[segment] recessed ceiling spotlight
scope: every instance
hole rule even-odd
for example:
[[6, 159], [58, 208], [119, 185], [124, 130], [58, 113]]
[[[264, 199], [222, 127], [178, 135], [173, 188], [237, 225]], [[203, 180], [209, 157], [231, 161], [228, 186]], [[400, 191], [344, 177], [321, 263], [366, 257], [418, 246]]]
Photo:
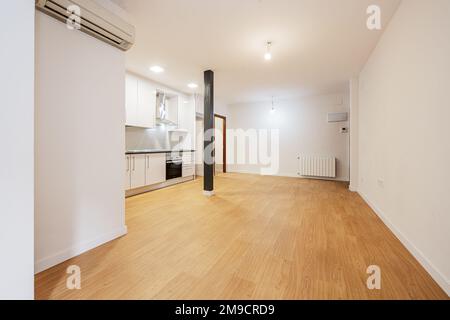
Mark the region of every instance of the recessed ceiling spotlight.
[[162, 67], [158, 66], [153, 66], [149, 68], [151, 69], [150, 70], [155, 73], [160, 73], [164, 72], [164, 69]]
[[271, 50], [272, 42], [268, 41], [266, 45], [266, 52], [264, 56], [264, 58], [266, 61], [270, 61], [272, 58]]
[[194, 89], [198, 87], [199, 86], [195, 83], [189, 83], [188, 86], [189, 88]]

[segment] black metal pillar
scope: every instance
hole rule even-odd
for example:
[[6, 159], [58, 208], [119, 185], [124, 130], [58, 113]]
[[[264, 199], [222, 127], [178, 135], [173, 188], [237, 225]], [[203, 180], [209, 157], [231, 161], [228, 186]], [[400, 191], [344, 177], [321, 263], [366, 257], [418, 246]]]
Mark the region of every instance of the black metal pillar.
[[214, 75], [213, 71], [209, 70], [204, 72], [205, 93], [204, 100], [204, 153], [203, 151], [204, 159], [204, 191], [205, 195], [213, 195], [214, 191], [214, 167], [215, 163], [214, 158]]

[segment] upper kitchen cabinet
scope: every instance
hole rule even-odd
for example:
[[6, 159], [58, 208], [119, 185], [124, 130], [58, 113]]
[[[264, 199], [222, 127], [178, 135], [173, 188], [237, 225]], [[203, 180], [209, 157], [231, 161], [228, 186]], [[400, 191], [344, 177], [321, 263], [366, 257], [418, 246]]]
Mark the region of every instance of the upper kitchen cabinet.
[[195, 106], [195, 111], [199, 116], [203, 116], [204, 112], [204, 97], [198, 94], [195, 94], [193, 97], [193, 102]]
[[166, 120], [167, 118], [168, 122], [176, 126], [178, 126], [179, 120], [178, 116], [179, 104], [179, 96], [175, 95], [173, 95], [167, 99], [167, 115]]
[[194, 97], [189, 97], [181, 95], [179, 97], [179, 107], [178, 112], [179, 124], [178, 128], [186, 130], [189, 132], [193, 131], [195, 122], [195, 114]]
[[126, 126], [138, 126], [138, 110], [137, 112], [138, 104], [138, 78], [130, 75], [126, 75], [126, 93], [125, 91], [126, 99], [125, 103], [126, 113]]
[[156, 88], [152, 86], [149, 82], [145, 81], [138, 81], [138, 117], [140, 121], [140, 126], [147, 128], [154, 128], [156, 124]]
[[126, 125], [130, 126], [146, 128], [154, 128], [156, 124], [156, 88], [149, 82], [127, 73], [126, 78]]
[[195, 108], [194, 101], [193, 97], [189, 97], [180, 93], [179, 97], [178, 120], [178, 128], [170, 130], [173, 135], [177, 135], [179, 139], [181, 148], [187, 150], [191, 150], [195, 149]]

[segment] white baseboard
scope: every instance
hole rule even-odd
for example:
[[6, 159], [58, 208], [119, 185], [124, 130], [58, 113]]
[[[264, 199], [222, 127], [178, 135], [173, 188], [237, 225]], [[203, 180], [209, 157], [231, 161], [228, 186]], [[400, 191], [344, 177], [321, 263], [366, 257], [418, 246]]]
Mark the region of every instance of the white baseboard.
[[[272, 175], [267, 175], [269, 176], [284, 177], [297, 178], [304, 179], [317, 180], [334, 181], [345, 182], [349, 182], [349, 178], [328, 178], [314, 177], [298, 176], [297, 174], [283, 173], [278, 173], [280, 174]], [[245, 174], [262, 175], [259, 171], [257, 172], [242, 170], [231, 169], [227, 169], [227, 173], [236, 173]]]
[[227, 173], [246, 174], [244, 175], [261, 175], [260, 172], [255, 172], [243, 170], [227, 170]]
[[127, 226], [124, 226], [109, 233], [100, 236], [90, 241], [84, 242], [73, 246], [59, 252], [51, 256], [47, 257], [35, 262], [35, 274], [39, 273], [65, 261], [81, 254], [99, 246], [127, 234]]
[[378, 216], [383, 222], [394, 234], [407, 249], [417, 260], [431, 276], [450, 298], [450, 282], [430, 261], [405, 235], [398, 229], [394, 226], [386, 216], [365, 194], [358, 190], [358, 193], [372, 209]]
[[146, 186], [139, 188], [127, 190], [125, 192], [125, 196], [126, 198], [144, 193], [150, 192], [178, 184], [194, 180], [196, 176], [188, 176], [186, 177], [181, 177], [173, 179], [168, 180], [164, 182], [148, 186]]

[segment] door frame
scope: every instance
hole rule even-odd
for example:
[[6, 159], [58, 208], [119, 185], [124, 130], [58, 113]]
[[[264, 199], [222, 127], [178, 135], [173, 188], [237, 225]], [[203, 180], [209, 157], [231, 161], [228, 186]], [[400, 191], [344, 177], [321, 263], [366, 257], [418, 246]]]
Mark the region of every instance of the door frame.
[[[223, 173], [225, 173], [227, 172], [226, 167], [227, 169], [227, 165], [226, 161], [227, 155], [226, 151], [227, 149], [226, 145], [227, 141], [226, 133], [227, 125], [226, 127], [227, 121], [227, 117], [219, 114], [214, 114], [215, 119], [216, 117], [222, 119], [223, 121], [223, 134], [222, 132], [223, 138]], [[215, 169], [215, 166], [214, 167]]]

